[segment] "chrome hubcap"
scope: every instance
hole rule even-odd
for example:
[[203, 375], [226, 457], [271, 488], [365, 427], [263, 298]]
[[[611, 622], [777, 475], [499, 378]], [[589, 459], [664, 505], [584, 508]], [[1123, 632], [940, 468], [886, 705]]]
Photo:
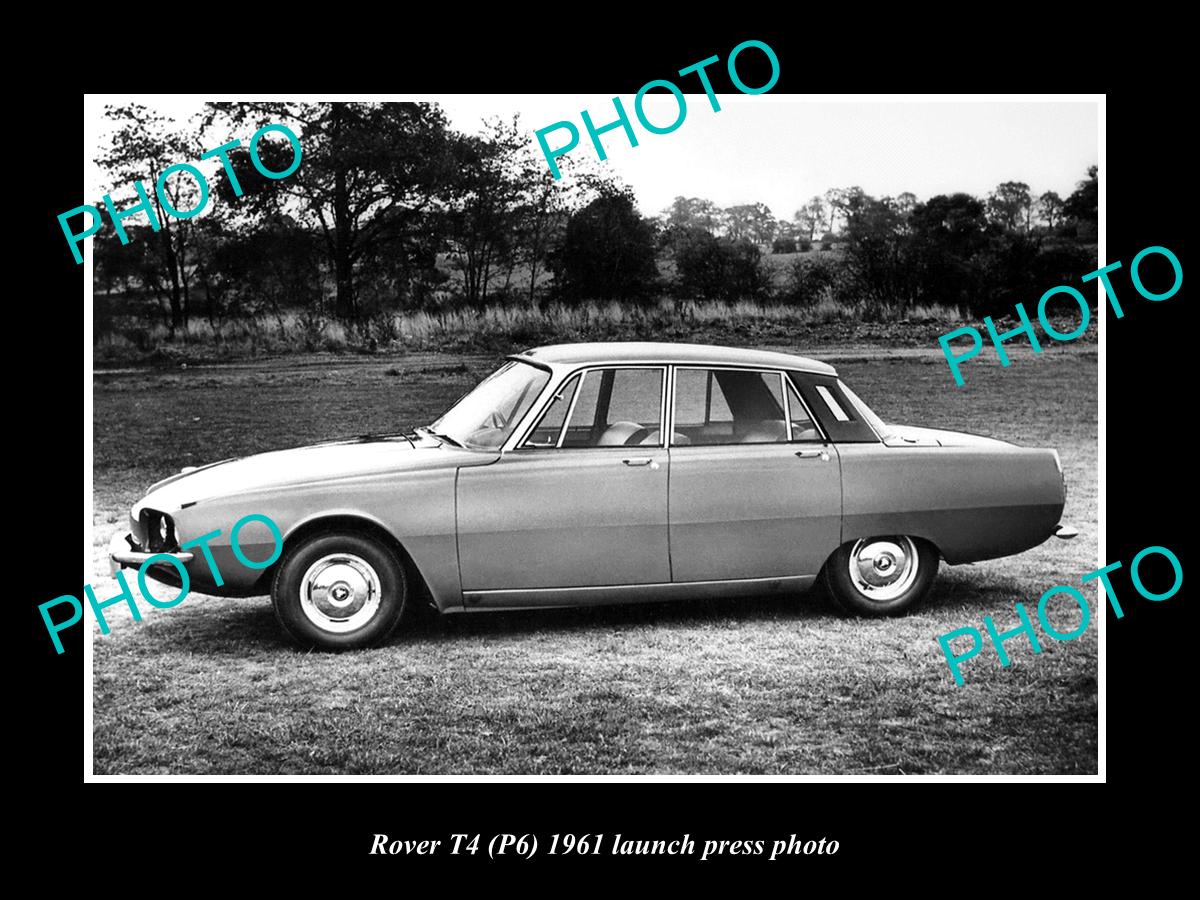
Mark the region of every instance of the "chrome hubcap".
[[916, 579], [918, 564], [917, 550], [911, 538], [904, 536], [893, 536], [858, 540], [850, 551], [849, 574], [852, 582], [861, 595], [872, 601], [885, 602], [893, 600], [905, 593]]
[[321, 558], [311, 565], [300, 582], [300, 598], [301, 608], [307, 618], [322, 630], [334, 633], [343, 633], [355, 630], [367, 624], [377, 613], [381, 600], [381, 589], [379, 577], [373, 567], [362, 558], [352, 554], [334, 554]]

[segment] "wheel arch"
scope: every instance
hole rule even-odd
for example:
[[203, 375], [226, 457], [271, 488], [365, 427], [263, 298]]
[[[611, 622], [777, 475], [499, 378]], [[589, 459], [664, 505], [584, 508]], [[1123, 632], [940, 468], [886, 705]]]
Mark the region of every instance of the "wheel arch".
[[297, 524], [283, 537], [283, 546], [279, 559], [263, 572], [259, 579], [258, 587], [269, 593], [275, 573], [288, 550], [312, 536], [325, 533], [339, 533], [348, 532], [372, 537], [396, 554], [407, 576], [414, 582], [413, 586], [422, 601], [437, 605], [430, 588], [428, 579], [405, 545], [393, 532], [380, 522], [366, 515], [355, 513], [331, 513], [318, 515]]
[[818, 573], [824, 570], [839, 551], [861, 539], [867, 539], [892, 535], [903, 535], [921, 541], [930, 546], [939, 559], [945, 562], [945, 557], [937, 541], [930, 535], [916, 531], [908, 531], [900, 530], [869, 532], [863, 531], [849, 531], [843, 530], [841, 542], [828, 553]]

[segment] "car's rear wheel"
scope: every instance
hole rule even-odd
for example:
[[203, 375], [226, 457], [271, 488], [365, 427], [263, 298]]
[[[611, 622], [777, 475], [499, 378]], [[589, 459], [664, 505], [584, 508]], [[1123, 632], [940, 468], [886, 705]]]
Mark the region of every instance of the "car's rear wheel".
[[826, 586], [836, 603], [847, 612], [865, 616], [885, 616], [901, 614], [914, 606], [928, 593], [938, 570], [938, 552], [929, 542], [905, 535], [889, 535], [860, 539], [843, 545], [827, 560], [823, 573]]
[[353, 649], [379, 644], [390, 636], [403, 614], [408, 591], [403, 567], [393, 551], [371, 536], [351, 533], [320, 533], [312, 536], [287, 549], [273, 581], [272, 598], [277, 617], [288, 635], [303, 646], [317, 645], [329, 649]]

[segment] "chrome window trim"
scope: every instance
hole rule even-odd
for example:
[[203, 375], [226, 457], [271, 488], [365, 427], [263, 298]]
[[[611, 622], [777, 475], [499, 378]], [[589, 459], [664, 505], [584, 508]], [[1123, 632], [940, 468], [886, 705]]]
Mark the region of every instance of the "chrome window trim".
[[[817, 441], [796, 441], [792, 437], [788, 388], [790, 383], [789, 370], [734, 365], [688, 363], [671, 365], [671, 391], [668, 404], [669, 428], [666, 434], [671, 439], [667, 446], [671, 448], [695, 447], [727, 447], [740, 446], [744, 447], [767, 446], [796, 443], [813, 444]], [[675, 423], [677, 381], [676, 374], [678, 369], [706, 371], [711, 372], [716, 370], [752, 372], [762, 374], [777, 374], [780, 379], [780, 386], [782, 391], [787, 439], [783, 441], [757, 442], [748, 444], [735, 443], [688, 445], [677, 445], [673, 442]], [[816, 431], [821, 437], [821, 442], [827, 444], [832, 443], [817, 419], [811, 413], [799, 391], [795, 386], [791, 385], [792, 389]]]
[[786, 380], [782, 371], [779, 372], [781, 396], [783, 405], [785, 431], [787, 442], [792, 443], [792, 425], [790, 411], [790, 404], [787, 389]]
[[[544, 392], [545, 396], [534, 403], [525, 419], [500, 449], [501, 453], [516, 450], [533, 450], [537, 451], [566, 450], [623, 449], [619, 447], [561, 447], [565, 431], [587, 374], [591, 372], [622, 369], [659, 370], [661, 386], [659, 418], [660, 443], [656, 446], [639, 444], [648, 450], [666, 448], [665, 432], [667, 385], [670, 367], [663, 363], [620, 363], [616, 364], [590, 363], [564, 371], [563, 377], [556, 380], [553, 376]], [[559, 388], [577, 374], [581, 374], [581, 379], [560, 436], [559, 445], [552, 448], [526, 446], [525, 442], [548, 407]]]
[[[790, 393], [794, 394], [814, 428], [821, 437], [822, 442], [828, 444], [833, 443], [823, 427], [806, 403], [798, 387], [792, 380], [788, 372], [781, 372], [785, 378], [785, 388], [790, 389]], [[791, 441], [795, 443], [816, 443], [813, 441]], [[789, 421], [789, 437], [790, 433], [790, 419]]]
[[[553, 449], [561, 449], [567, 428], [573, 415], [579, 397], [581, 393], [588, 373], [583, 371], [578, 377], [579, 379], [577, 383], [567, 411], [559, 431], [559, 435]], [[564, 385], [571, 382], [573, 376], [570, 376], [563, 381]], [[549, 402], [547, 405], [547, 412], [549, 409]], [[540, 449], [551, 449], [549, 448], [537, 448]]]

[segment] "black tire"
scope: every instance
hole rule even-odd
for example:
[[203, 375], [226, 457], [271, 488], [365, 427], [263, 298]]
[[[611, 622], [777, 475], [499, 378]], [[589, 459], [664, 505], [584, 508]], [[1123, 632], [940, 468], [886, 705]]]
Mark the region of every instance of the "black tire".
[[327, 532], [316, 534], [286, 549], [273, 581], [271, 594], [276, 616], [285, 631], [297, 644], [335, 650], [356, 649], [381, 644], [392, 634], [403, 615], [408, 595], [408, 585], [403, 565], [391, 548], [364, 534]]
[[[940, 557], [935, 547], [927, 541], [902, 535], [875, 537], [848, 542], [832, 554], [822, 570], [822, 580], [832, 599], [841, 610], [852, 615], [875, 617], [900, 615], [906, 613], [922, 601], [929, 591], [937, 574]], [[879, 560], [880, 570], [872, 564], [870, 575], [880, 585], [872, 586], [863, 575], [851, 577], [851, 562], [857, 552], [859, 561]], [[915, 565], [915, 571], [910, 573], [901, 570], [910, 556]]]

